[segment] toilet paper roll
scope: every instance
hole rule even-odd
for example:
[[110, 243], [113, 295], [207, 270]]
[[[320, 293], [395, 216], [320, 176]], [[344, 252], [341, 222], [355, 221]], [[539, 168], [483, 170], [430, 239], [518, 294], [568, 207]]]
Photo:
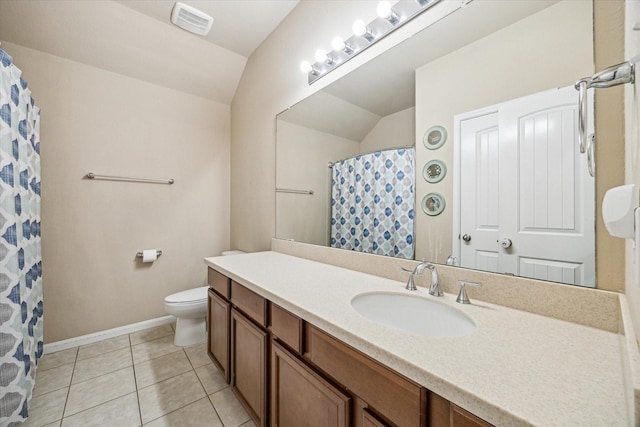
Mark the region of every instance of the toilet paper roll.
[[143, 250], [142, 253], [142, 262], [145, 263], [153, 262], [157, 260], [157, 250], [155, 249], [149, 249], [147, 250]]

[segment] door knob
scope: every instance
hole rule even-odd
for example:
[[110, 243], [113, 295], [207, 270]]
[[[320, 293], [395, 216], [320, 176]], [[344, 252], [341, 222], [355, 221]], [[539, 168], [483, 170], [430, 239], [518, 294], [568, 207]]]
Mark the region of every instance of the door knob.
[[504, 238], [503, 240], [499, 242], [501, 247], [505, 249], [507, 249], [511, 247], [512, 245], [512, 241], [508, 238]]
[[469, 242], [471, 240], [471, 236], [469, 234], [465, 234], [462, 236], [462, 240], [466, 242]]

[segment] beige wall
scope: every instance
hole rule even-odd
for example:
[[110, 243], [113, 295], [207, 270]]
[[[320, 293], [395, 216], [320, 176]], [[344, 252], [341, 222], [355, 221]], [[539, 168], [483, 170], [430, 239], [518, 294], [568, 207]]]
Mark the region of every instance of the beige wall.
[[[426, 194], [434, 191], [442, 194], [447, 202], [453, 202], [453, 180], [454, 116], [530, 94], [554, 88], [572, 85], [579, 77], [593, 74], [593, 54], [592, 9], [590, 1], [564, 1], [434, 61], [416, 70], [416, 133], [418, 141], [416, 159], [417, 170], [433, 158], [443, 160], [450, 171], [440, 183], [431, 184], [422, 179], [417, 179], [416, 198], [419, 203]], [[434, 217], [427, 216], [419, 208], [416, 217], [416, 228], [420, 236], [429, 235], [429, 239], [417, 238], [416, 259], [431, 260], [443, 263], [452, 252], [453, 209], [449, 209], [442, 214]], [[422, 135], [433, 125], [443, 125], [448, 131], [448, 141], [439, 150], [427, 150], [422, 143]]]
[[386, 149], [393, 148], [411, 146], [415, 145], [415, 108], [412, 107], [381, 118], [378, 122], [365, 138], [361, 142], [360, 153], [364, 154]]
[[[3, 48], [11, 54], [28, 82], [41, 109], [42, 230], [45, 342], [57, 341], [166, 315], [162, 299], [170, 293], [206, 284], [204, 259], [229, 247], [229, 106], [207, 100], [8, 43], [3, 43]], [[175, 185], [149, 184], [87, 180], [82, 177], [89, 172], [107, 174], [176, 179]], [[135, 257], [137, 251], [149, 248], [160, 248], [164, 253], [155, 264], [140, 264]]]
[[278, 135], [277, 158], [278, 167], [277, 188], [283, 188], [315, 191], [313, 195], [290, 194], [280, 192], [276, 194], [276, 207], [278, 211], [276, 227], [276, 237], [328, 246], [331, 184], [331, 170], [327, 163], [358, 155], [361, 143], [294, 124], [278, 120], [277, 129]]
[[[595, 90], [595, 113], [597, 174], [596, 187], [596, 213], [602, 212], [602, 200], [606, 191], [610, 188], [624, 184], [625, 174], [625, 165], [624, 102], [623, 97], [624, 87], [620, 86], [601, 90]], [[624, 61], [624, 18], [625, 0], [599, 0], [594, 3], [594, 52], [595, 69], [598, 71]], [[615, 291], [624, 291], [625, 269], [624, 240], [610, 236], [605, 230], [601, 215], [597, 215], [596, 225], [596, 263], [598, 288]]]

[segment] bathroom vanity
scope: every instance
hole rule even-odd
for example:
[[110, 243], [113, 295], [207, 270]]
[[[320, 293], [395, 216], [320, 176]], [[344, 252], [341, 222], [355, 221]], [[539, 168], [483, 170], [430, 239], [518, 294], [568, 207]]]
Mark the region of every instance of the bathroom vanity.
[[209, 285], [209, 353], [257, 425], [362, 426], [623, 425], [633, 425], [632, 401], [625, 392], [625, 374], [621, 334], [580, 325], [481, 301], [466, 305], [455, 304], [455, 296], [447, 293], [436, 301], [461, 311], [475, 322], [476, 329], [468, 335], [457, 337], [423, 336], [382, 325], [359, 315], [350, 303], [355, 296], [370, 292], [410, 295], [433, 300], [424, 287], [412, 292], [404, 289], [404, 283], [276, 252], [262, 252], [230, 257], [207, 258]]

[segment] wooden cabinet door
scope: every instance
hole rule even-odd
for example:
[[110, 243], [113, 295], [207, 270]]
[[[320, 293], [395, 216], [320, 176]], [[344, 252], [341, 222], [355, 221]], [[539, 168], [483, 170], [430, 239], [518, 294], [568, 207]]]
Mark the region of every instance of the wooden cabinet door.
[[362, 412], [362, 427], [390, 427], [388, 424], [381, 420], [376, 416], [365, 408]]
[[230, 382], [229, 358], [230, 352], [230, 337], [229, 333], [230, 327], [230, 316], [231, 310], [230, 303], [218, 295], [213, 290], [209, 289], [208, 294], [208, 352], [210, 357], [223, 373], [227, 383]]
[[492, 427], [492, 425], [471, 413], [450, 402], [446, 399], [432, 392], [429, 392], [428, 401], [429, 399], [429, 427]]
[[268, 333], [254, 324], [238, 311], [232, 308], [231, 313], [232, 355], [232, 367], [231, 385], [234, 391], [243, 402], [250, 415], [258, 426], [264, 427], [268, 424], [267, 411], [267, 382]]
[[276, 427], [347, 427], [350, 419], [350, 398], [318, 374], [278, 343], [274, 341], [272, 345], [271, 399], [271, 426]]
[[451, 425], [454, 427], [492, 427], [492, 425], [469, 412], [451, 403]]

